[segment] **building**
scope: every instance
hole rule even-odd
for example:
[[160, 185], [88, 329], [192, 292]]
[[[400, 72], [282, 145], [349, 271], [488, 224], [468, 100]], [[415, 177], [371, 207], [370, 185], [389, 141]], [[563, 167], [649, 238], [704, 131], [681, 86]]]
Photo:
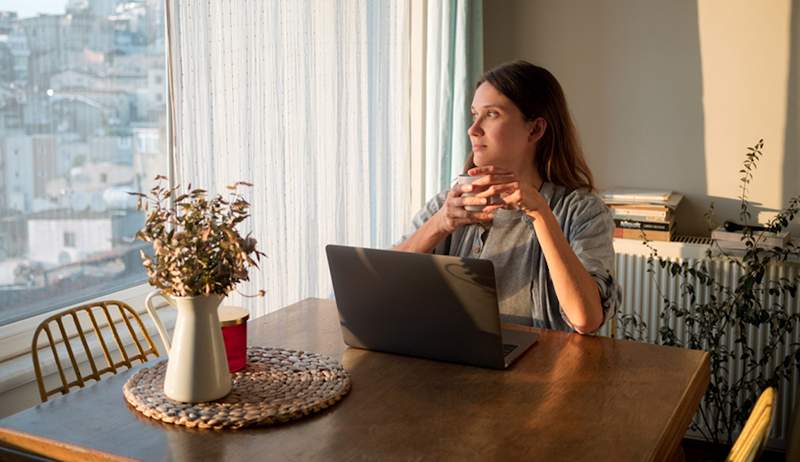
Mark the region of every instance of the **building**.
[[31, 210], [34, 193], [33, 150], [32, 137], [25, 135], [5, 136], [1, 141], [4, 145], [4, 183], [5, 207], [17, 211], [26, 212]]
[[135, 233], [144, 223], [143, 215], [138, 210], [113, 210], [100, 212], [88, 211], [75, 211], [66, 209], [39, 212], [28, 215], [27, 224], [28, 248], [28, 260], [49, 265], [61, 266], [79, 262], [84, 262], [121, 248], [126, 249], [132, 245]]
[[167, 157], [164, 153], [167, 151], [166, 140], [166, 131], [164, 123], [155, 122], [144, 125], [133, 127], [133, 165], [135, 174], [141, 183], [137, 185], [139, 189], [150, 182], [155, 174], [167, 174]]
[[61, 46], [62, 38], [61, 15], [40, 15], [34, 17], [21, 19], [19, 23], [25, 35], [27, 46], [29, 50], [29, 84], [33, 90], [43, 90], [47, 88], [50, 76], [64, 68], [65, 64]]
[[121, 130], [129, 124], [131, 119], [133, 97], [126, 92], [98, 89], [74, 89], [70, 90], [51, 91], [49, 95], [49, 115], [53, 123], [57, 124], [57, 131], [63, 133], [76, 133], [83, 139]]
[[23, 257], [27, 251], [27, 225], [25, 215], [19, 212], [11, 210], [0, 210], [0, 261], [13, 258]]
[[132, 185], [134, 181], [134, 170], [131, 165], [117, 164], [109, 162], [101, 162], [97, 163], [89, 163], [82, 166], [71, 169], [69, 180], [73, 191], [80, 192], [102, 192], [110, 188], [126, 185]]
[[31, 137], [31, 151], [33, 158], [33, 199], [47, 197], [47, 193], [46, 188], [48, 180], [57, 176], [58, 174], [59, 161], [57, 149], [57, 138], [53, 135], [35, 135]]
[[[12, 83], [19, 87], [24, 86], [28, 80], [28, 63], [30, 56], [30, 52], [27, 42], [27, 38], [22, 28], [14, 21], [7, 27], [3, 25], [4, 20], [0, 19], [0, 82]], [[4, 12], [0, 12], [1, 18]]]

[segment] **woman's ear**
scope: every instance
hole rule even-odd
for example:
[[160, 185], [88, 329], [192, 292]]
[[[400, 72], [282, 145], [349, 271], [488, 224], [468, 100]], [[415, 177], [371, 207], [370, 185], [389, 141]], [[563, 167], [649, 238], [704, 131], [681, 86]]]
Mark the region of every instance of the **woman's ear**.
[[534, 143], [541, 139], [545, 132], [547, 128], [547, 123], [545, 119], [540, 116], [529, 123], [529, 141]]

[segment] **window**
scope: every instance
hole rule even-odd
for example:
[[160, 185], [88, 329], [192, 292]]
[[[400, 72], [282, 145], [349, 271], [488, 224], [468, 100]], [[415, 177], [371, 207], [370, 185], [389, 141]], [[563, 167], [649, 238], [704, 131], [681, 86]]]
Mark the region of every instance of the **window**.
[[[144, 244], [132, 238], [145, 219], [128, 192], [150, 189], [153, 176], [166, 173], [165, 135], [166, 105], [157, 98], [164, 88], [148, 86], [150, 75], [165, 75], [164, 2], [150, 1], [86, 1], [56, 0], [45, 5], [41, 2], [16, 2], [19, 11], [4, 14], [0, 35], [0, 49], [7, 46], [16, 60], [13, 69], [0, 71], [0, 177], [0, 211], [0, 326], [144, 283], [147, 279], [137, 254]], [[132, 140], [153, 138], [152, 142], [136, 143]]]
[[63, 246], [67, 248], [75, 248], [76, 246], [75, 242], [76, 242], [75, 236], [75, 232], [64, 232], [63, 237]]

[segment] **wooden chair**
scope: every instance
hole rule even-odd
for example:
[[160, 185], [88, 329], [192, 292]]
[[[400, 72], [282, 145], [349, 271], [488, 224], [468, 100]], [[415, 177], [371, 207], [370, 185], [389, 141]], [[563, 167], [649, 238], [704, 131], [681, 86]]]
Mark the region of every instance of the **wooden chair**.
[[[84, 387], [88, 380], [99, 381], [105, 373], [116, 374], [121, 367], [131, 368], [134, 361], [146, 362], [149, 354], [155, 357], [159, 356], [158, 350], [144, 326], [140, 317], [132, 307], [120, 301], [102, 301], [95, 303], [87, 304], [58, 313], [42, 321], [36, 329], [33, 337], [31, 349], [35, 373], [41, 400], [45, 403], [49, 396], [60, 393], [66, 394], [74, 387]], [[61, 385], [49, 390], [45, 389], [39, 357], [39, 336], [43, 331], [46, 335], [60, 378]], [[81, 341], [76, 350], [82, 350], [91, 370], [90, 374], [84, 376], [79, 366], [79, 359], [73, 350], [73, 342], [76, 337]], [[98, 368], [94, 357], [98, 352], [91, 351], [90, 344], [99, 345], [105, 360], [105, 367]], [[65, 351], [76, 380], [68, 381], [65, 372], [61, 357]], [[131, 338], [137, 354], [130, 354], [125, 347], [125, 341]], [[113, 339], [117, 347], [116, 356], [122, 358], [115, 361], [108, 345]], [[54, 336], [50, 325], [56, 324], [60, 337]], [[84, 324], [88, 321], [91, 325]]]
[[734, 462], [749, 462], [753, 461], [757, 458], [766, 442], [769, 432], [774, 411], [776, 396], [776, 390], [772, 387], [767, 387], [762, 393], [756, 402], [740, 434], [727, 457], [725, 461]]

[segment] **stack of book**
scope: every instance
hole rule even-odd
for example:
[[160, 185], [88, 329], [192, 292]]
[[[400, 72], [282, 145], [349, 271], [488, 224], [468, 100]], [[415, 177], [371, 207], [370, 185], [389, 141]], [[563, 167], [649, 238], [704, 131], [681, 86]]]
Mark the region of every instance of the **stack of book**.
[[671, 191], [624, 188], [605, 191], [600, 196], [609, 207], [615, 222], [614, 237], [619, 238], [658, 241], [672, 241], [675, 231], [675, 211], [683, 198], [682, 194]]
[[[743, 226], [732, 222], [728, 222], [712, 231], [712, 239], [724, 250], [747, 250], [746, 242], [742, 240], [743, 238]], [[753, 226], [753, 237], [755, 241], [755, 246], [759, 248], [766, 248], [783, 247], [789, 242], [790, 238], [789, 232], [774, 233], [768, 232], [764, 227]]]

